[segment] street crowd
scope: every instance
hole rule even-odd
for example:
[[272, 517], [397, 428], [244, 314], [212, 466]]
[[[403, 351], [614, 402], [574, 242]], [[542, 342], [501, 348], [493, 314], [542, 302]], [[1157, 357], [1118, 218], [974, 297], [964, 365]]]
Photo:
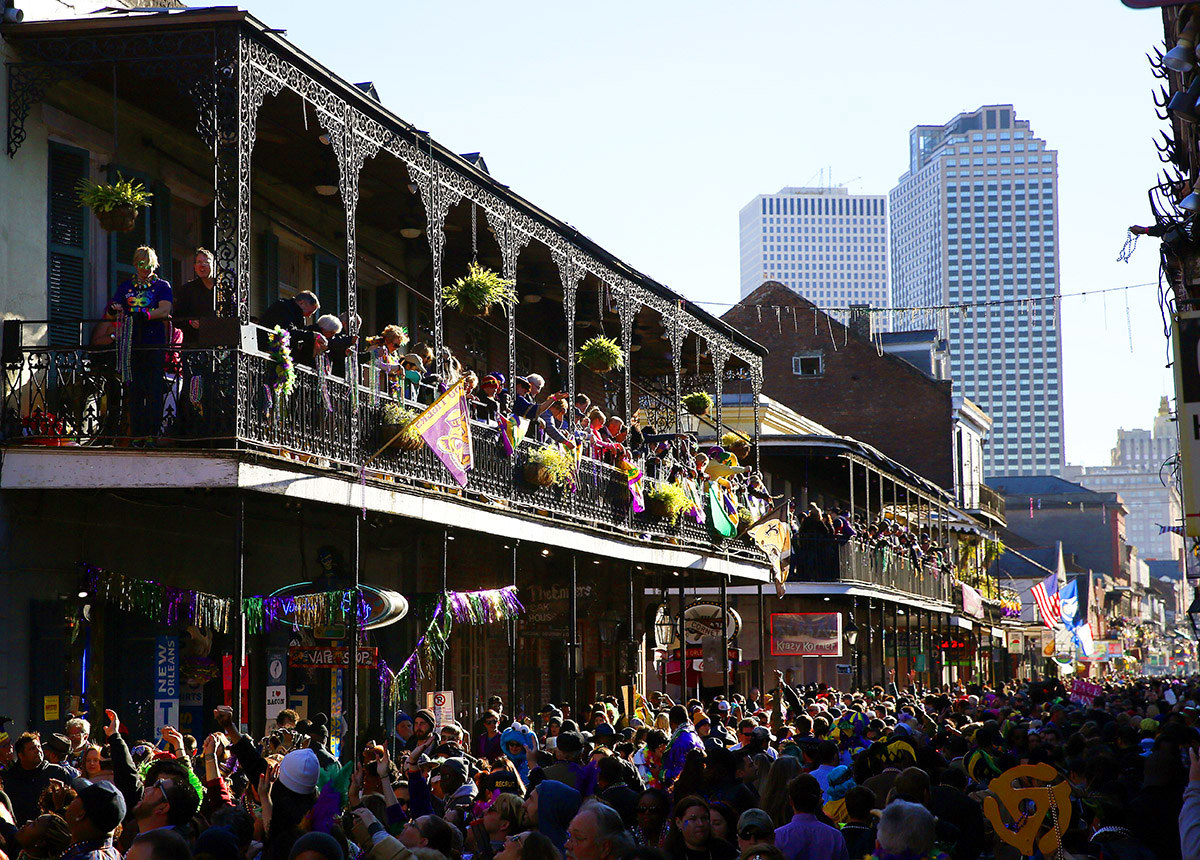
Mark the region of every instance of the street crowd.
[[[1093, 700], [1074, 695], [1057, 680], [925, 690], [876, 687], [852, 694], [817, 686], [793, 688], [778, 674], [773, 690], [676, 703], [660, 692], [636, 700], [627, 714], [611, 696], [577, 710], [549, 703], [536, 713], [508, 715], [499, 696], [476, 718], [439, 724], [430, 709], [398, 714], [393, 731], [375, 731], [339, 758], [331, 752], [329, 720], [322, 713], [305, 720], [284, 709], [260, 738], [235, 725], [230, 708], [217, 708], [203, 742], [167, 725], [159, 742], [132, 738], [116, 712], [108, 709], [94, 724], [74, 716], [61, 733], [0, 735], [0, 860], [353, 860], [831, 860], [1013, 860], [1020, 855], [1133, 860], [1196, 860], [1200, 853], [1200, 679], [1138, 679], [1106, 685]], [[1007, 797], [1039, 784], [1050, 804]]]

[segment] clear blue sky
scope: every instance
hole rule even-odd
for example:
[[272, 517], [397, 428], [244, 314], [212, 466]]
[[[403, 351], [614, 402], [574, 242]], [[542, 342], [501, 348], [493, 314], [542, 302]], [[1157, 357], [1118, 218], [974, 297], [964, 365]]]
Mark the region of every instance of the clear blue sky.
[[[351, 81], [373, 80], [388, 107], [458, 152], [483, 151], [493, 175], [648, 274], [696, 301], [732, 303], [738, 299], [738, 210], [755, 194], [810, 181], [823, 168], [858, 192], [886, 193], [906, 167], [908, 130], [916, 124], [937, 123], [984, 103], [1010, 103], [1060, 155], [1061, 292], [1067, 293], [1157, 280], [1157, 241], [1143, 239], [1131, 264], [1115, 262], [1127, 224], [1149, 221], [1146, 192], [1160, 166], [1151, 139], [1160, 127], [1150, 95], [1154, 80], [1143, 54], [1162, 38], [1159, 13], [1129, 11], [1116, 0], [1019, 0], [998, 5], [916, 0], [907, 3], [792, 0], [737, 3], [613, 0], [600, 6], [538, 1], [426, 3], [365, 0], [339, 4], [309, 0], [248, 0], [244, 7]], [[1160, 397], [1171, 385], [1155, 287], [1129, 291], [1129, 323], [1124, 293], [1063, 302], [1067, 461], [1105, 464], [1118, 427], [1149, 426]]]

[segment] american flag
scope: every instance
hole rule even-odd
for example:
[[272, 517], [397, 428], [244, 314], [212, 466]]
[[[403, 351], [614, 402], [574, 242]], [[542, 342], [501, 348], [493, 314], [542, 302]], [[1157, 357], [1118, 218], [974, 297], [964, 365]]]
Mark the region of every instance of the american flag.
[[1040, 612], [1042, 622], [1047, 628], [1054, 629], [1062, 622], [1062, 609], [1061, 600], [1058, 593], [1058, 581], [1057, 574], [1052, 574], [1044, 580], [1035, 584], [1031, 591]]

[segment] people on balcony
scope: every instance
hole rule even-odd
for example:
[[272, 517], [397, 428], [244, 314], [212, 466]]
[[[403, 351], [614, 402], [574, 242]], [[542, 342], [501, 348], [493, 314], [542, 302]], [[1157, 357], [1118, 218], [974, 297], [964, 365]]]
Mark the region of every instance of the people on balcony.
[[183, 335], [182, 342], [185, 347], [196, 347], [199, 342], [199, 332], [201, 320], [215, 317], [214, 282], [215, 258], [211, 250], [201, 247], [196, 249], [193, 260], [194, 277], [175, 290], [172, 315]]
[[311, 342], [315, 333], [306, 327], [306, 319], [314, 316], [320, 311], [320, 303], [314, 292], [305, 290], [290, 298], [281, 298], [268, 307], [259, 318], [258, 324], [268, 331], [260, 331], [258, 335], [259, 349], [265, 353], [269, 348], [269, 344], [267, 332], [277, 327], [290, 334], [290, 348], [293, 356], [306, 351], [311, 352], [313, 347]]
[[162, 428], [162, 412], [165, 389], [164, 356], [172, 310], [173, 294], [170, 283], [157, 276], [158, 258], [153, 248], [142, 246], [135, 250], [133, 257], [134, 275], [119, 285], [107, 308], [116, 319], [115, 332], [119, 375], [128, 381], [130, 432], [136, 445], [152, 445]]
[[483, 378], [478, 387], [471, 396], [472, 417], [477, 421], [490, 425], [495, 425], [502, 408], [498, 398], [504, 386], [503, 373], [490, 373]]
[[319, 317], [313, 325], [304, 329], [306, 336], [294, 339], [293, 356], [297, 363], [312, 368], [316, 368], [319, 357], [326, 356], [330, 347], [331, 340], [342, 332], [342, 322], [338, 317], [327, 314]]

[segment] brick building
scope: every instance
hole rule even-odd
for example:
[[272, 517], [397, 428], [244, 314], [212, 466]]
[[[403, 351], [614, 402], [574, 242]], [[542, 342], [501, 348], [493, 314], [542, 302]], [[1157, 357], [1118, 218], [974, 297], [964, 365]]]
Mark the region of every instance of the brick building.
[[955, 437], [957, 415], [950, 380], [934, 378], [901, 358], [883, 351], [871, 338], [869, 315], [864, 313], [847, 327], [777, 281], [767, 281], [722, 316], [725, 321], [739, 328], [770, 350], [764, 362], [763, 393], [839, 434], [863, 441], [949, 491], [957, 491]]

